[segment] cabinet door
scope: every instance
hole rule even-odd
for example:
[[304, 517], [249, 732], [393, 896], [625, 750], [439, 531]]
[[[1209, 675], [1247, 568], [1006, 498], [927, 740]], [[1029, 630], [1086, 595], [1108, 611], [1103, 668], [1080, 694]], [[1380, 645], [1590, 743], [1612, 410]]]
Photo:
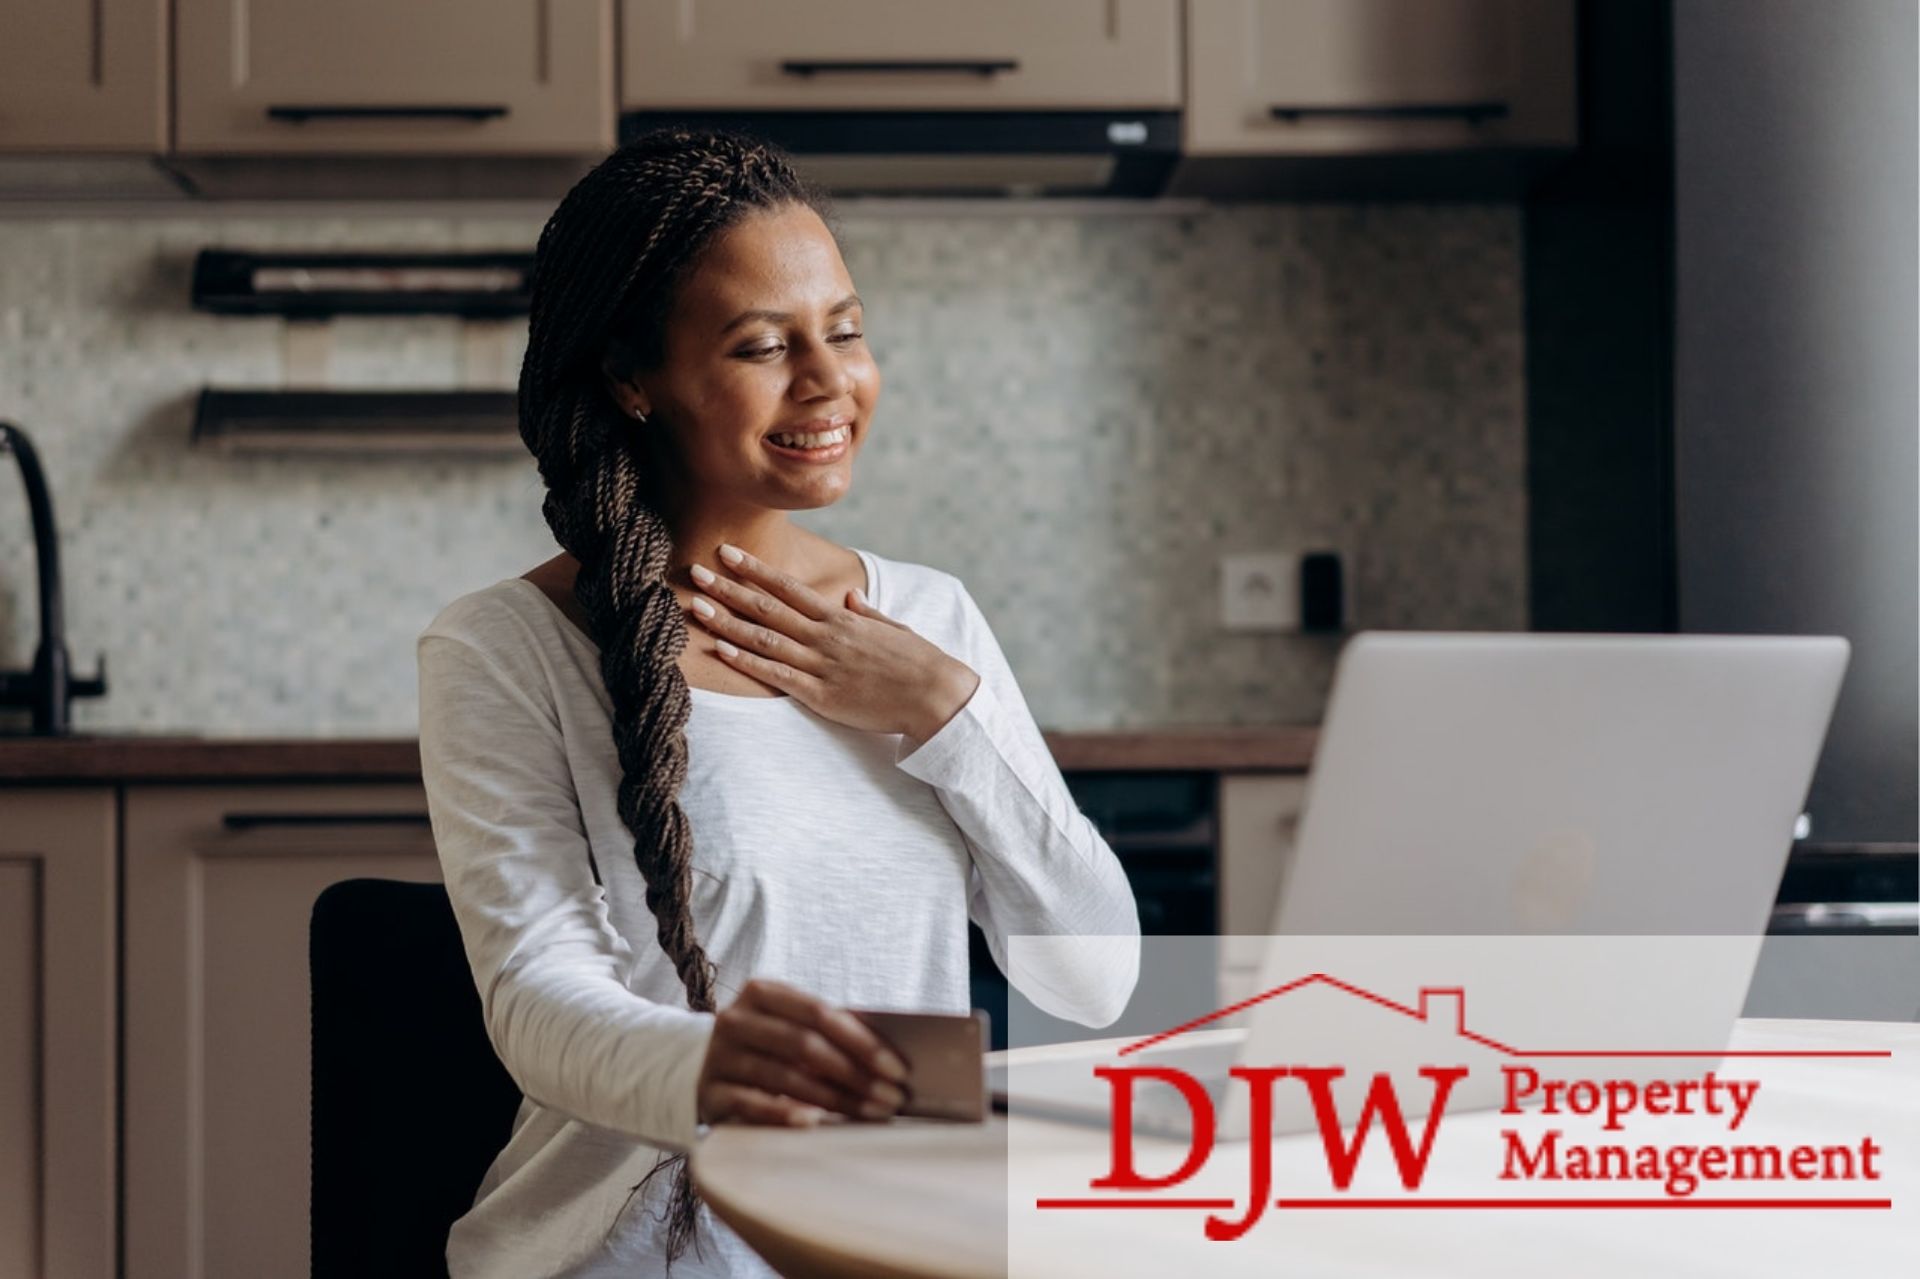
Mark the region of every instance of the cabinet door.
[[0, 14], [0, 153], [69, 152], [124, 152], [155, 155], [166, 148], [166, 0], [97, 0], [87, 5], [68, 0], [8, 0]]
[[623, 109], [794, 110], [881, 108], [1126, 108], [1175, 108], [1180, 104], [1178, 0], [997, 0], [786, 0], [622, 0], [622, 102]]
[[303, 1275], [309, 1272], [310, 1101], [308, 927], [314, 899], [332, 882], [361, 876], [438, 881], [424, 791], [418, 784], [129, 787], [126, 802], [126, 1222], [128, 1279], [201, 1279], [213, 1276]]
[[[1296, 774], [1229, 774], [1221, 776], [1218, 806], [1220, 825], [1220, 932], [1223, 938], [1220, 954], [1219, 995], [1221, 1007], [1251, 996], [1265, 956], [1264, 938], [1268, 936], [1293, 853], [1295, 834], [1306, 796], [1306, 777]], [[1222, 1024], [1243, 1024], [1244, 1012]]]
[[176, 149], [182, 153], [551, 155], [603, 151], [614, 143], [611, 0], [406, 0], [176, 0], [178, 67]]
[[1571, 146], [1576, 140], [1574, 0], [1189, 0], [1188, 15], [1189, 96], [1186, 123], [1188, 149], [1194, 154], [1343, 154], [1533, 146]]
[[116, 1000], [115, 905], [116, 803], [112, 788], [0, 789], [0, 1007], [0, 1276], [109, 1279], [116, 1265]]

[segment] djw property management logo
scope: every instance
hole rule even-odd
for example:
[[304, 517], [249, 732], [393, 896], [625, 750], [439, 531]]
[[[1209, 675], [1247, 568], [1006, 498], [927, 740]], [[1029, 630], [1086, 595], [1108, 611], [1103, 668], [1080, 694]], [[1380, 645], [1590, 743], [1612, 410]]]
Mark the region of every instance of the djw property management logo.
[[[1242, 1091], [1247, 1186], [1241, 1201], [1181, 1192], [1216, 1156], [1220, 1128], [1217, 1098], [1188, 1071], [1165, 1063], [1091, 1067], [1107, 1087], [1111, 1143], [1107, 1170], [1088, 1184], [1093, 1196], [1038, 1198], [1037, 1209], [1205, 1209], [1204, 1237], [1221, 1242], [1240, 1239], [1272, 1208], [1287, 1210], [1390, 1209], [1892, 1209], [1892, 1200], [1880, 1186], [1884, 1151], [1870, 1134], [1824, 1144], [1790, 1144], [1742, 1137], [1742, 1130], [1766, 1103], [1759, 1079], [1725, 1077], [1714, 1067], [1727, 1058], [1812, 1057], [1891, 1058], [1891, 1051], [1525, 1051], [1468, 1028], [1463, 988], [1423, 988], [1411, 1007], [1324, 973], [1314, 973], [1120, 1049], [1119, 1056], [1135, 1054], [1251, 1005], [1313, 989], [1361, 1002], [1371, 1016], [1407, 1019], [1421, 1029], [1422, 1060], [1396, 1063], [1401, 1081], [1377, 1063], [1331, 1061], [1303, 1051], [1293, 1061], [1231, 1067], [1228, 1089]], [[1482, 1127], [1474, 1148], [1490, 1151], [1469, 1195], [1434, 1196], [1424, 1189], [1430, 1167], [1456, 1114], [1494, 1110], [1502, 1126], [1492, 1148]], [[1169, 1124], [1162, 1108], [1156, 1132], [1185, 1134], [1186, 1149], [1173, 1167], [1142, 1168], [1134, 1128], [1144, 1088], [1170, 1089], [1185, 1109]], [[1317, 1143], [1325, 1177], [1316, 1185], [1275, 1187], [1274, 1137], [1294, 1134]], [[1387, 1160], [1401, 1191], [1389, 1196], [1352, 1194], [1357, 1175], [1368, 1160]], [[1706, 1125], [1713, 1140], [1675, 1140], [1669, 1117], [1688, 1119], [1690, 1136]], [[1760, 1185], [1767, 1193], [1728, 1193], [1721, 1183]], [[1152, 1151], [1164, 1166], [1168, 1145], [1156, 1142]], [[1602, 1141], [1571, 1137], [1574, 1126]]]

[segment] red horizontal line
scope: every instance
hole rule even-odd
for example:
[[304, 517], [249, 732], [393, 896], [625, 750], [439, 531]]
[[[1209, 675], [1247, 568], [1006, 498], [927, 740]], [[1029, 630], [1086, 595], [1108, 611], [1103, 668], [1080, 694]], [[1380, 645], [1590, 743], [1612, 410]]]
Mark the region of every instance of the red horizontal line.
[[1892, 1058], [1892, 1050], [1692, 1050], [1688, 1051], [1654, 1050], [1633, 1051], [1625, 1050], [1553, 1050], [1549, 1051], [1519, 1052], [1514, 1055], [1526, 1058], [1824, 1058]]
[[[1892, 1199], [1479, 1199], [1378, 1199], [1332, 1198], [1328, 1199], [1281, 1199], [1273, 1206], [1285, 1210], [1338, 1209], [1384, 1210], [1423, 1209], [1489, 1210], [1494, 1209], [1676, 1209], [1699, 1210], [1738, 1209], [1806, 1209], [1891, 1210]], [[1135, 1208], [1225, 1209], [1236, 1206], [1231, 1199], [1098, 1199], [1042, 1198], [1034, 1203], [1040, 1209]]]
[[1332, 1199], [1279, 1199], [1274, 1206], [1283, 1209], [1689, 1209], [1892, 1209], [1892, 1199], [1607, 1199]]
[[1198, 1209], [1231, 1209], [1235, 1203], [1229, 1199], [1037, 1199], [1036, 1208], [1056, 1209], [1105, 1208], [1175, 1208]]

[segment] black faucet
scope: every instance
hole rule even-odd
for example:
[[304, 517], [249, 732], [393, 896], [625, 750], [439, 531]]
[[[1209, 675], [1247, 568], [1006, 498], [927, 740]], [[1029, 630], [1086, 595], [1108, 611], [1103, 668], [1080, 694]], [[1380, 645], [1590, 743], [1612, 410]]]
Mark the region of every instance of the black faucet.
[[31, 511], [38, 573], [40, 640], [31, 671], [0, 671], [0, 706], [31, 706], [33, 735], [63, 735], [70, 732], [69, 705], [71, 698], [101, 696], [106, 692], [106, 659], [101, 653], [97, 673], [93, 678], [73, 678], [65, 642], [56, 530], [50, 494], [29, 436], [12, 424], [0, 420], [0, 453], [11, 452], [19, 464]]

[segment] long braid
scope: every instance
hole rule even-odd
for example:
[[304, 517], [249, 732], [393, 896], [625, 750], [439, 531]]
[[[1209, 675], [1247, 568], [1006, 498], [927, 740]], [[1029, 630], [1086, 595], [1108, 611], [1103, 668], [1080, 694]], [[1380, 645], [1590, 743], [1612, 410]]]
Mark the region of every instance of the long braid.
[[[696, 936], [691, 908], [692, 837], [678, 798], [687, 774], [686, 725], [692, 702], [678, 660], [688, 641], [685, 619], [667, 579], [673, 548], [671, 529], [649, 498], [647, 448], [604, 389], [603, 368], [611, 349], [626, 351], [641, 369], [659, 366], [673, 291], [717, 232], [749, 212], [800, 203], [824, 210], [822, 198], [802, 182], [779, 151], [739, 135], [663, 128], [621, 147], [577, 183], [546, 224], [537, 244], [527, 347], [518, 390], [519, 427], [547, 489], [541, 510], [559, 545], [580, 562], [574, 590], [601, 651], [601, 673], [613, 704], [613, 740], [622, 772], [616, 807], [631, 834], [659, 946], [674, 965], [692, 1010], [715, 1012], [714, 967]], [[697, 1237], [700, 1203], [682, 1154], [658, 1162], [633, 1192], [665, 1168], [675, 1170], [667, 1239], [668, 1267]]]

